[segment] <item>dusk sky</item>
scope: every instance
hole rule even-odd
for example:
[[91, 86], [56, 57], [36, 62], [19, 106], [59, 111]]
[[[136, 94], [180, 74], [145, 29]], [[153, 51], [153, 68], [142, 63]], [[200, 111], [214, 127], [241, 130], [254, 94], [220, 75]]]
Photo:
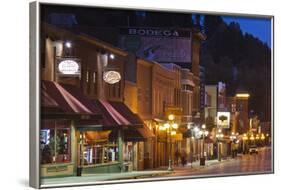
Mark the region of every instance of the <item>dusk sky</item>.
[[240, 25], [241, 29], [245, 35], [245, 32], [249, 33], [256, 37], [257, 37], [262, 41], [268, 44], [269, 47], [271, 47], [271, 20], [267, 18], [254, 18], [246, 17], [228, 16], [223, 16], [223, 20], [227, 23], [229, 24], [231, 22], [238, 22]]

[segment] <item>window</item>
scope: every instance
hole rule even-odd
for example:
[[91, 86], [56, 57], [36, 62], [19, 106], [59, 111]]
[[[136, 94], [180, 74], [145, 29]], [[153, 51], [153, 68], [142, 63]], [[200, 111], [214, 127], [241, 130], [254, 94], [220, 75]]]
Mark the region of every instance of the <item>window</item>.
[[71, 161], [70, 144], [70, 128], [66, 128], [62, 123], [58, 123], [55, 121], [49, 121], [47, 127], [43, 125], [40, 131], [40, 136], [41, 162], [42, 164], [57, 163], [62, 163], [69, 162]]
[[97, 94], [97, 73], [95, 70], [93, 73], [93, 77], [92, 75], [93, 82], [94, 94]]
[[101, 142], [97, 142], [90, 144], [91, 143], [85, 144], [84, 145], [84, 165], [100, 164], [107, 163], [111, 162], [118, 161], [118, 149], [117, 144], [113, 143]]
[[185, 84], [182, 84], [181, 86], [182, 90], [187, 91], [185, 90], [193, 91], [193, 87], [189, 85]]

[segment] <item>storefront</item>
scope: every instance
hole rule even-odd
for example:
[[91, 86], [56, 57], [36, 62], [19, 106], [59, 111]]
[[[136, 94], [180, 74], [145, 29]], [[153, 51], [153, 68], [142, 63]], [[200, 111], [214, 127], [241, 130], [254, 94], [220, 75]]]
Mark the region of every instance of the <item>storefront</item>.
[[[59, 152], [55, 154], [45, 151], [53, 158], [47, 158], [42, 161], [42, 177], [54, 177], [68, 175], [78, 175], [101, 173], [107, 173], [136, 170], [143, 170], [144, 160], [144, 141], [154, 136], [150, 130], [144, 125], [143, 121], [124, 104], [124, 89], [125, 79], [124, 68], [127, 61], [127, 53], [111, 45], [91, 37], [74, 33], [46, 24], [42, 25], [43, 32], [41, 36], [42, 44], [42, 68], [41, 72], [42, 82], [42, 116], [43, 114], [41, 128], [42, 138], [45, 142], [42, 146], [42, 151], [46, 143], [50, 146], [49, 142], [51, 138], [57, 139], [56, 142], [63, 142], [67, 150], [60, 148], [52, 148]], [[65, 158], [61, 163], [62, 151]], [[72, 44], [70, 47], [65, 46], [67, 42]], [[55, 147], [63, 145], [51, 145]], [[46, 106], [44, 102], [49, 102]], [[59, 158], [55, 158], [57, 154]]]
[[73, 96], [60, 85], [58, 83], [47, 81], [42, 81], [41, 84], [41, 127], [40, 131], [41, 169], [41, 176], [44, 177], [71, 176], [76, 174], [76, 169], [77, 165], [76, 160], [76, 144], [75, 146], [76, 138], [75, 122], [78, 120], [87, 120], [98, 121], [100, 115], [95, 111], [90, 111], [81, 101], [81, 97], [80, 99]]
[[78, 155], [80, 159], [77, 165], [81, 168], [82, 174], [113, 172], [120, 172], [136, 170], [142, 170], [143, 154], [143, 142], [148, 138], [154, 137], [153, 135], [138, 116], [132, 112], [130, 110], [123, 102], [116, 102], [99, 100], [95, 100], [91, 102], [98, 106], [103, 117], [101, 121], [100, 126], [96, 126], [87, 124], [77, 124], [77, 130], [79, 134], [79, 142]]
[[41, 144], [41, 177], [48, 177], [69, 176], [99, 173], [109, 173], [125, 171], [139, 170], [143, 170], [143, 142], [148, 138], [154, 137], [153, 135], [138, 116], [130, 111], [130, 110], [124, 103], [101, 100], [90, 100], [83, 95], [76, 87], [69, 85], [59, 84], [55, 82], [47, 81], [42, 81], [42, 109], [40, 138]]

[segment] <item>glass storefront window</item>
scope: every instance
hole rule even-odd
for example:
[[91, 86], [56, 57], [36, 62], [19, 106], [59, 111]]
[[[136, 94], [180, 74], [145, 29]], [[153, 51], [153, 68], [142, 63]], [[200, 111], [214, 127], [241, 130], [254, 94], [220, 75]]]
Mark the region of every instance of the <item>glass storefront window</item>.
[[41, 163], [43, 164], [56, 163], [62, 163], [69, 162], [71, 161], [70, 146], [70, 129], [68, 128], [58, 128], [54, 127], [52, 128], [44, 128], [40, 130], [40, 142], [41, 148], [40, 146], [41, 152]]
[[128, 162], [129, 161], [133, 161], [133, 146], [132, 142], [126, 142], [124, 145], [124, 160]]
[[114, 162], [114, 161], [118, 161], [118, 148], [116, 144], [112, 143], [101, 142], [99, 143], [89, 144], [85, 144], [84, 147], [84, 165], [100, 164]]

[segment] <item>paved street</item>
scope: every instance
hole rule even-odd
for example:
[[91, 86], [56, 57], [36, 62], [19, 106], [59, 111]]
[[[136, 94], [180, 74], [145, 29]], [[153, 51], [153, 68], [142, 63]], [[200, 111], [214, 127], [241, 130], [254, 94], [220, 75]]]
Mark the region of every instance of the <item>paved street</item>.
[[57, 184], [81, 183], [82, 184], [94, 182], [98, 182], [114, 180], [127, 179], [155, 178], [167, 177], [186, 176], [193, 177], [191, 176], [210, 175], [223, 175], [228, 174], [251, 173], [263, 173], [271, 171], [271, 148], [261, 148], [257, 156], [256, 154], [250, 155], [240, 155], [234, 159], [229, 159], [220, 161], [214, 160], [206, 161], [206, 166], [199, 166], [199, 162], [196, 162], [191, 165], [190, 164], [184, 167], [178, 166], [174, 167], [174, 172], [169, 172], [164, 168], [159, 168], [159, 170], [142, 171], [128, 172], [123, 173], [101, 174], [84, 175], [83, 177], [75, 177], [55, 178], [43, 179], [42, 182], [43, 185], [51, 186]]
[[220, 163], [219, 162], [207, 163], [207, 166], [199, 166], [191, 168], [190, 166], [182, 167], [176, 167], [173, 174], [166, 175], [169, 176], [177, 176], [208, 175], [212, 175], [216, 174], [220, 175], [227, 174], [250, 173], [261, 172], [259, 173], [266, 172], [270, 172], [271, 170], [271, 149], [269, 148], [261, 148], [257, 156], [256, 154], [251, 155], [247, 154], [248, 155], [240, 155], [237, 157], [238, 158], [225, 160]]

